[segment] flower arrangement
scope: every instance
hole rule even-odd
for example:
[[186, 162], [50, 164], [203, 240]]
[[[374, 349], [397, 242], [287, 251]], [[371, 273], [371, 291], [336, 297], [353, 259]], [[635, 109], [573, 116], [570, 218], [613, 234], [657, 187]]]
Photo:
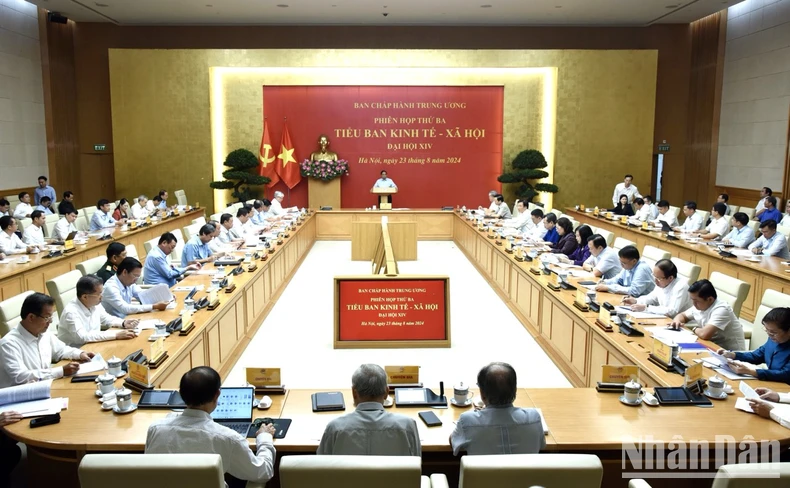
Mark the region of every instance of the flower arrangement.
[[348, 175], [349, 167], [347, 160], [327, 161], [314, 161], [306, 159], [300, 164], [301, 176], [308, 177], [325, 181], [329, 181], [337, 177], [344, 175]]

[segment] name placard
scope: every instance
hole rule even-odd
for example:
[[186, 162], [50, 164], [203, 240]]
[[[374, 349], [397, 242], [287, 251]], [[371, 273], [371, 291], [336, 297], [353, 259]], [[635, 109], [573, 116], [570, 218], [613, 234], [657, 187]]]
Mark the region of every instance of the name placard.
[[149, 368], [145, 365], [130, 361], [128, 363], [128, 371], [130, 379], [142, 385], [149, 385]]
[[643, 224], [641, 225], [642, 229], [648, 230], [649, 229], [649, 225], [647, 221], [641, 223]]
[[553, 278], [552, 280], [554, 285], [556, 286], [560, 286], [562, 282], [558, 273], [553, 273]]
[[149, 216], [147, 216], [145, 220], [146, 224], [151, 224], [151, 217]]
[[218, 294], [216, 289], [213, 289], [209, 291], [209, 303], [215, 303], [218, 299]]
[[191, 310], [185, 310], [182, 315], [182, 330], [187, 329], [190, 324], [191, 326], [191, 324], [193, 320], [193, 310], [189, 309]]
[[578, 207], [580, 207], [580, 211], [585, 211], [585, 206], [586, 205], [582, 204]]
[[64, 250], [70, 250], [74, 249], [74, 244], [73, 240], [67, 240], [65, 241], [64, 242]]
[[134, 229], [138, 226], [137, 221], [133, 220], [131, 222], [130, 220], [131, 229]]
[[605, 325], [610, 325], [610, 321], [611, 315], [609, 311], [605, 307], [601, 306], [599, 312], [598, 320]]
[[685, 375], [685, 381], [684, 383], [687, 387], [698, 382], [702, 377], [703, 367], [702, 363], [696, 363], [686, 368]]
[[673, 357], [673, 346], [662, 341], [660, 339], [654, 338], [652, 348], [652, 355], [666, 364], [671, 364]]
[[628, 219], [628, 217], [626, 216], [622, 216], [621, 219], [621, 223], [626, 224]]
[[178, 216], [179, 214], [178, 206], [177, 206], [173, 208], [173, 215]]
[[586, 289], [582, 288], [577, 288], [576, 293], [575, 301], [580, 305], [586, 305]]
[[637, 380], [639, 377], [640, 368], [635, 365], [602, 365], [602, 382], [607, 383], [613, 383], [624, 384], [631, 380]]
[[281, 368], [246, 368], [246, 379], [248, 383], [256, 387], [262, 387], [281, 386]]
[[509, 239], [508, 238], [505, 242], [505, 249], [509, 251], [512, 250], [512, 245]]
[[419, 366], [385, 366], [384, 368], [387, 375], [388, 384], [419, 384]]
[[165, 351], [164, 341], [164, 337], [160, 337], [160, 338], [153, 342], [150, 346], [150, 354], [149, 356], [150, 360], [154, 361], [160, 357]]

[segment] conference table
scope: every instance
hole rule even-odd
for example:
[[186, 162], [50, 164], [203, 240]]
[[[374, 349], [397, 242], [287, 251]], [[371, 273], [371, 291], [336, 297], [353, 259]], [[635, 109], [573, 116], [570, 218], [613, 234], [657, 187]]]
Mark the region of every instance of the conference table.
[[[176, 388], [182, 374], [196, 365], [211, 365], [225, 378], [316, 240], [350, 240], [353, 222], [372, 222], [386, 214], [391, 221], [415, 221], [420, 240], [453, 240], [532, 335], [576, 388], [539, 389], [519, 387], [515, 405], [541, 409], [548, 425], [546, 452], [595, 453], [604, 463], [604, 486], [626, 486], [621, 474], [632, 466], [623, 464], [624, 447], [641, 439], [671, 447], [673, 442], [706, 441], [705, 459], [720, 460], [728, 452], [715, 447], [735, 448], [742, 439], [771, 440], [784, 447], [790, 446], [790, 431], [772, 421], [734, 409], [736, 398], [742, 396], [734, 382], [735, 394], [723, 400], [713, 400], [710, 408], [622, 405], [617, 394], [597, 392], [594, 387], [601, 376], [601, 365], [638, 365], [640, 383], [647, 387], [681, 385], [684, 377], [664, 371], [648, 360], [651, 339], [604, 331], [595, 325], [596, 313], [582, 311], [573, 306], [574, 292], [549, 289], [550, 278], [530, 273], [530, 263], [516, 261], [497, 240], [491, 239], [458, 213], [435, 210], [392, 211], [338, 210], [313, 212], [262, 260], [255, 261], [256, 268], [235, 277], [233, 293], [220, 293], [220, 305], [214, 310], [199, 310], [194, 316], [196, 328], [186, 336], [172, 335], [164, 341], [169, 358], [151, 372], [150, 381], [156, 388]], [[30, 430], [27, 420], [4, 427], [9, 436], [28, 445], [30, 484], [37, 487], [57, 478], [59, 486], [79, 486], [76, 473], [79, 460], [89, 452], [143, 452], [149, 423], [172, 413], [166, 410], [142, 410], [123, 415], [101, 410], [93, 383], [71, 383], [68, 378], [53, 381], [52, 397], [69, 397], [69, 409], [62, 411], [62, 423]], [[285, 438], [274, 441], [279, 456], [315, 453], [327, 421], [352, 410], [351, 390], [343, 390], [347, 411], [312, 413], [310, 396], [316, 389], [289, 389], [282, 395], [270, 395], [274, 402], [268, 410], [254, 409], [252, 416], [288, 418], [293, 421]], [[392, 406], [389, 411], [404, 414], [416, 419], [422, 444], [424, 473], [442, 472], [457, 480], [459, 461], [452, 454], [448, 439], [456, 419], [468, 409], [452, 407], [433, 410], [444, 424], [429, 429], [416, 416], [423, 408]], [[144, 330], [137, 339], [87, 344], [83, 349], [121, 358], [138, 349], [148, 352], [150, 331]], [[167, 321], [176, 317], [187, 291], [174, 291], [179, 306], [174, 310], [138, 315]], [[705, 480], [652, 479], [653, 486], [698, 486]], [[178, 286], [208, 285], [210, 276], [199, 274], [186, 277]], [[788, 392], [789, 385], [751, 380], [748, 384]], [[600, 301], [617, 302], [618, 296], [599, 292]], [[682, 353], [688, 362], [700, 357], [694, 353]], [[685, 453], [692, 448], [684, 444], [674, 448]], [[706, 368], [702, 374], [709, 378], [713, 373]], [[268, 486], [279, 486], [276, 476]], [[425, 385], [437, 392], [439, 385]], [[667, 320], [654, 320], [659, 326]], [[541, 374], [537, 371], [518, 374]]]

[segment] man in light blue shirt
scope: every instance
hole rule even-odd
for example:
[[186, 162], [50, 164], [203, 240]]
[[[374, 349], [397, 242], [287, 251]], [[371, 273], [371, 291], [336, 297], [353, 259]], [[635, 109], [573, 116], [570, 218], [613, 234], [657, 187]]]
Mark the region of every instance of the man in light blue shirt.
[[374, 183], [374, 188], [397, 188], [397, 187], [393, 180], [389, 178], [386, 171], [382, 170], [380, 174], [382, 176]]
[[733, 228], [730, 233], [726, 235], [722, 242], [725, 244], [731, 244], [736, 247], [741, 248], [745, 248], [755, 240], [754, 231], [748, 225], [749, 220], [748, 215], [742, 212], [737, 212], [732, 216], [731, 221]]
[[262, 200], [256, 200], [252, 206], [256, 213], [251, 219], [254, 225], [259, 226], [267, 226], [269, 222], [276, 220], [275, 215], [270, 210], [272, 202], [266, 198]]
[[158, 206], [159, 209], [163, 210], [167, 210], [168, 206], [166, 201], [168, 197], [169, 196], [167, 191], [163, 189], [164, 190], [160, 190], [158, 195], [161, 200], [161, 201]]
[[164, 311], [167, 306], [167, 302], [159, 302], [155, 304], [148, 304], [134, 303], [133, 299], [139, 300], [140, 289], [136, 283], [142, 273], [142, 265], [136, 258], [128, 257], [123, 259], [117, 268], [117, 273], [106, 281], [102, 293], [102, 305], [107, 312], [115, 317], [124, 318], [128, 315], [149, 312], [153, 310]]
[[44, 196], [39, 200], [39, 204], [34, 209], [41, 211], [45, 216], [55, 214], [51, 208], [51, 204], [52, 200], [49, 196]]
[[166, 284], [170, 287], [174, 286], [178, 278], [182, 276], [186, 271], [200, 269], [201, 264], [195, 264], [184, 267], [176, 267], [171, 265], [167, 258], [177, 246], [177, 239], [171, 232], [166, 232], [160, 238], [157, 247], [152, 249], [150, 253], [146, 256], [144, 267], [144, 283], [149, 285]]
[[101, 230], [106, 228], [110, 228], [122, 224], [111, 217], [110, 210], [110, 202], [106, 199], [100, 199], [97, 204], [97, 210], [92, 216], [90, 224], [90, 231], [92, 232]]
[[759, 225], [762, 236], [752, 243], [748, 248], [755, 254], [760, 254], [766, 256], [775, 256], [786, 260], [790, 260], [790, 252], [786, 237], [777, 231], [777, 224], [775, 220], [767, 220]]
[[622, 269], [620, 263], [617, 253], [613, 248], [607, 247], [606, 239], [601, 234], [594, 234], [588, 238], [587, 243], [590, 250], [590, 256], [583, 264], [584, 269], [593, 273], [597, 277], [605, 279], [615, 278]]
[[481, 397], [485, 405], [484, 409], [463, 413], [459, 418], [450, 438], [453, 454], [457, 456], [463, 451], [470, 455], [511, 454], [536, 454], [546, 446], [545, 436], [540, 415], [536, 409], [513, 406], [517, 392], [517, 379], [515, 370], [508, 363], [491, 363], [480, 370], [477, 379]]
[[214, 261], [213, 253], [208, 244], [213, 239], [213, 235], [216, 229], [212, 224], [205, 224], [199, 229], [199, 234], [192, 237], [184, 247], [182, 254], [182, 259], [181, 263], [182, 267], [197, 263], [202, 264]]
[[622, 269], [618, 275], [612, 278], [603, 280], [602, 283], [596, 286], [596, 291], [607, 292], [628, 295], [637, 298], [643, 295], [649, 294], [655, 287], [655, 283], [651, 266], [645, 262], [640, 260], [640, 256], [639, 252], [635, 246], [629, 245], [619, 250], [618, 254]]
[[34, 203], [38, 205], [42, 197], [47, 196], [50, 198], [50, 201], [54, 201], [56, 197], [55, 189], [47, 184], [48, 180], [47, 177], [42, 175], [38, 179], [38, 187], [34, 191]]

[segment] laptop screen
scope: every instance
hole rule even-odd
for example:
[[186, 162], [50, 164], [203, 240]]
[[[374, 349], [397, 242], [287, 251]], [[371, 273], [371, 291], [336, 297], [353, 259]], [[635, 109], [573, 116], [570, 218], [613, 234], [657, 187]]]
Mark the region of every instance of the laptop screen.
[[215, 420], [251, 420], [254, 395], [254, 389], [251, 387], [238, 387], [224, 388], [221, 388], [220, 395], [216, 409], [211, 413], [211, 417]]

